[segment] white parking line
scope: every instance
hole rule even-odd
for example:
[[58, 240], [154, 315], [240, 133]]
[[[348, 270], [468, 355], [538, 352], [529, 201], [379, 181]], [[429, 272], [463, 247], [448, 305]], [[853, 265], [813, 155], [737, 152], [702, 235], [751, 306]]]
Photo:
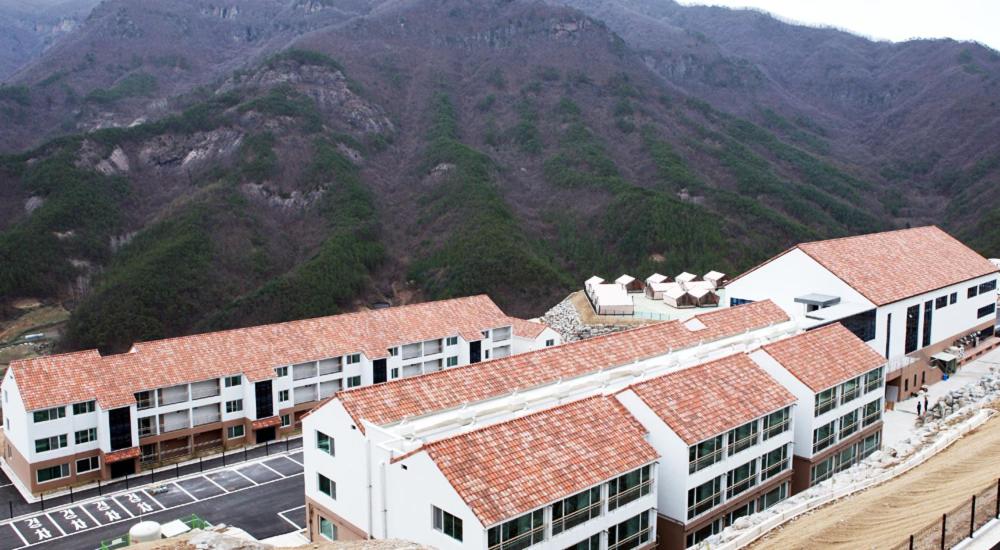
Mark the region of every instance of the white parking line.
[[68, 534], [62, 529], [62, 528], [52, 517], [48, 512], [44, 514], [51, 522], [64, 536]]
[[262, 462], [257, 463], [259, 464], [270, 470], [281, 477], [282, 478], [286, 477], [285, 475], [280, 472], [269, 466], [266, 463]]
[[161, 509], [166, 510], [167, 508], [152, 495], [149, 490], [145, 490], [145, 496], [154, 502], [155, 504], [159, 505]]
[[254, 485], [259, 485], [258, 483], [249, 477], [243, 474], [240, 470], [234, 469], [232, 471], [245, 479], [249, 481]]
[[26, 547], [30, 544], [24, 536], [19, 531], [14, 523], [9, 523], [10, 526], [18, 537], [23, 542]]
[[299, 525], [284, 515], [286, 513], [305, 508], [305, 504], [301, 506], [297, 507], [287, 510], [280, 512], [277, 514], [280, 518], [284, 520], [293, 526], [296, 530], [300, 530], [306, 528]]
[[200, 500], [197, 498], [181, 486], [180, 483], [174, 482], [173, 485], [174, 485], [191, 498], [193, 502], [197, 502]]
[[226, 493], [227, 493], [231, 492], [217, 483], [207, 476], [201, 476], [205, 479], [214, 485], [222, 490]]
[[137, 516], [133, 513], [125, 506], [119, 501], [118, 501], [116, 497], [111, 497], [111, 500], [118, 505], [121, 509], [125, 510], [125, 512], [129, 514], [129, 516], [133, 518]]
[[0, 484], [0, 489], [8, 487], [13, 486], [13, 483], [9, 483], [1, 485]]
[[292, 458], [290, 457], [292, 456], [285, 456], [282, 458], [285, 458], [299, 465], [304, 467], [304, 464], [301, 462]]
[[86, 507], [81, 505], [81, 506], [76, 507], [81, 510], [93, 521], [96, 526], [101, 526], [101, 522], [96, 519], [86, 508]]

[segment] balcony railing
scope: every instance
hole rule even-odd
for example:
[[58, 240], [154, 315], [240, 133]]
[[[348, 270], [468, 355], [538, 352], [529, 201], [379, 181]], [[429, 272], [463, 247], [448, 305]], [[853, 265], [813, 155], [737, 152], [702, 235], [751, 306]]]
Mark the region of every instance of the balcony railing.
[[882, 386], [884, 378], [880, 378], [866, 382], [864, 390], [864, 393], [869, 393], [878, 389]]
[[763, 440], [766, 440], [770, 438], [785, 432], [788, 428], [790, 424], [790, 419], [786, 419], [779, 423], [768, 427], [763, 430]]
[[902, 369], [917, 361], [917, 357], [903, 356], [895, 357], [889, 360], [886, 366], [886, 372], [889, 373]]
[[840, 403], [843, 404], [848, 402], [856, 398], [861, 394], [860, 387], [856, 386], [853, 390], [845, 390], [841, 397]]
[[137, 410], [143, 410], [155, 407], [154, 406], [154, 401], [151, 394], [148, 394], [143, 397], [136, 395]]
[[830, 446], [834, 443], [836, 434], [835, 432], [831, 431], [831, 433], [824, 438], [815, 442], [813, 445], [813, 452], [815, 453], [824, 449]]
[[160, 417], [159, 430], [160, 433], [164, 433], [191, 428], [190, 427], [190, 422], [185, 410], [185, 415], [164, 415]]
[[652, 483], [651, 478], [633, 487], [614, 495], [610, 495], [608, 499], [608, 509], [613, 510], [648, 494]]
[[756, 444], [758, 433], [756, 432], [734, 442], [729, 445], [728, 454], [730, 456], [747, 449]]
[[855, 420], [849, 424], [842, 426], [840, 432], [840, 438], [842, 439], [856, 432], [859, 426], [857, 420]]
[[752, 475], [743, 480], [735, 483], [732, 486], [728, 486], [726, 490], [726, 498], [729, 499], [755, 486], [757, 482], [756, 475]]
[[575, 526], [583, 523], [599, 515], [602, 501], [599, 500], [586, 507], [564, 515], [558, 519], [554, 518], [552, 521], [553, 535], [558, 534]]
[[213, 423], [221, 421], [221, 414], [220, 409], [217, 405], [213, 407], [204, 407], [205, 410], [200, 410], [203, 408], [197, 408], [193, 410], [193, 422], [194, 426], [199, 426]]
[[647, 541], [651, 531], [650, 526], [640, 531], [613, 544], [608, 546], [608, 550], [616, 550], [620, 548], [633, 548], [638, 546]]
[[865, 417], [864, 418], [862, 423], [864, 427], [866, 427], [873, 424], [881, 419], [881, 409], [879, 409]]
[[138, 434], [140, 438], [144, 437], [148, 437], [156, 435], [156, 425], [151, 422], [150, 424], [143, 426], [145, 425], [140, 424], [138, 430]]
[[498, 544], [489, 547], [488, 550], [507, 550], [513, 548], [525, 548], [535, 544], [535, 536], [540, 541], [544, 535], [545, 525], [543, 524], [526, 532], [509, 539], [504, 540]]
[[165, 406], [185, 402], [189, 400], [188, 388], [186, 386], [177, 386], [158, 390], [158, 398], [159, 406]]
[[721, 501], [721, 490], [720, 492], [716, 492], [688, 507], [687, 514], [689, 520], [710, 510], [718, 505]]
[[293, 380], [297, 381], [303, 379], [317, 376], [317, 367], [313, 362], [308, 364], [301, 364], [293, 366]]
[[834, 394], [829, 397], [829, 398], [822, 401], [816, 401], [814, 416], [818, 416], [835, 408], [837, 403], [836, 395]]
[[772, 465], [765, 468], [761, 471], [761, 481], [766, 480], [782, 472], [787, 468], [789, 464], [789, 460], [786, 458]]
[[293, 400], [295, 405], [297, 405], [317, 400], [317, 390], [315, 385], [305, 386], [294, 388], [294, 395]]
[[193, 384], [192, 383], [191, 390], [192, 401], [193, 400], [201, 399], [220, 395], [220, 389], [218, 380]]
[[689, 461], [689, 473], [694, 473], [700, 470], [718, 462], [721, 460], [724, 451], [724, 447], [720, 447], [720, 448], [706, 455], [699, 457], [693, 461]]

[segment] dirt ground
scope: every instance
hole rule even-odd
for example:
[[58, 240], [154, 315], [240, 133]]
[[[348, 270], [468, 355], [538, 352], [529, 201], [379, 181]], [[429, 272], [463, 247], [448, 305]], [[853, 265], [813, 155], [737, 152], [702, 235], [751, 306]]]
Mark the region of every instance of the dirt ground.
[[813, 549], [817, 548], [882, 549], [892, 548], [906, 541], [911, 533], [916, 533], [931, 523], [940, 520], [942, 514], [967, 501], [1000, 477], [1000, 416], [995, 418], [918, 467], [889, 482], [829, 505], [791, 522], [750, 546], [756, 549]]
[[656, 322], [648, 319], [640, 319], [618, 316], [608, 316], [596, 314], [583, 291], [577, 291], [571, 295], [570, 300], [578, 312], [582, 322], [587, 325], [618, 325], [622, 326], [631, 325], [639, 326]]

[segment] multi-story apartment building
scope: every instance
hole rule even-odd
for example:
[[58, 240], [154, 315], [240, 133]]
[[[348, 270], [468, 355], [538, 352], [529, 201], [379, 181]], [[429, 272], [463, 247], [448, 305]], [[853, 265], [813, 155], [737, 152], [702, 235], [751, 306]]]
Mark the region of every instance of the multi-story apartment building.
[[[588, 477], [587, 488], [573, 482], [573, 465], [556, 460], [540, 479], [530, 467], [520, 472], [515, 452], [475, 459], [462, 455], [467, 464], [458, 477], [446, 471], [461, 464], [456, 455], [435, 454], [439, 441], [477, 441], [460, 439], [467, 431], [492, 442], [491, 427], [544, 410], [558, 411], [564, 405], [599, 395], [610, 396], [643, 379], [716, 359], [796, 333], [797, 328], [780, 309], [767, 301], [698, 315], [688, 320], [660, 323], [488, 362], [369, 387], [343, 391], [308, 414], [303, 420], [307, 515], [311, 537], [359, 538], [397, 536], [440, 544], [429, 516], [434, 505], [481, 532], [540, 508], [544, 525], [555, 503], [589, 488], [603, 494], [612, 475], [631, 475], [620, 483], [642, 483], [664, 475], [663, 468], [635, 471], [631, 462], [601, 476], [600, 483]], [[512, 475], [523, 475], [547, 495], [535, 498], [532, 510], [524, 507], [484, 519], [474, 514], [475, 500], [462, 492], [465, 478], [501, 466]], [[410, 514], [383, 513], [388, 491], [411, 495], [430, 490], [417, 480], [429, 477], [449, 482], [454, 497], [449, 510], [431, 502]], [[618, 533], [583, 541], [557, 536], [543, 528], [541, 538], [530, 543], [558, 549], [584, 542], [591, 548], [631, 548], [645, 544], [644, 535], [624, 543]], [[396, 469], [396, 464], [426, 455], [444, 474], [423, 468], [420, 476]], [[494, 474], [475, 481], [485, 494], [508, 494], [507, 481]], [[648, 527], [642, 523], [644, 515], [631, 515], [632, 524], [622, 526], [632, 538], [632, 527], [655, 534], [655, 517], [650, 514]], [[558, 432], [545, 432], [554, 448], [578, 446], [578, 436], [560, 436]], [[535, 436], [507, 435], [500, 447], [516, 447], [515, 442], [531, 442]], [[465, 546], [481, 548], [483, 540], [478, 536], [461, 541]], [[568, 416], [559, 429], [576, 433]], [[594, 431], [604, 445], [611, 445], [606, 436]], [[623, 518], [616, 516], [601, 521], [608, 525]], [[651, 510], [656, 507], [652, 500], [641, 508]], [[497, 539], [487, 539], [487, 548], [492, 548]], [[564, 418], [554, 412], [545, 418]], [[491, 483], [503, 485], [493, 491]], [[335, 485], [336, 498], [329, 495]]]
[[831, 477], [834, 473], [847, 469], [879, 448], [881, 443], [883, 400], [885, 380], [885, 358], [867, 346], [840, 324], [834, 324], [766, 345], [751, 354], [752, 359], [796, 397], [798, 404], [794, 412], [795, 436], [793, 494]]
[[487, 296], [471, 297], [233, 330], [135, 344], [127, 353], [104, 356], [94, 350], [12, 362], [2, 381], [5, 440], [2, 459], [7, 470], [30, 492], [43, 492], [79, 482], [123, 476], [138, 471], [142, 465], [181, 458], [200, 451], [271, 440], [295, 429], [302, 415], [319, 402], [340, 390], [415, 376], [560, 343], [559, 334], [544, 325], [507, 317]]
[[658, 518], [659, 548], [684, 549], [716, 534], [739, 518], [768, 508], [787, 497], [792, 473], [793, 417], [796, 401], [794, 396], [742, 352], [636, 383], [617, 394], [617, 398], [650, 434], [650, 441], [660, 456], [658, 468]]
[[960, 354], [967, 359], [1000, 342], [992, 337], [996, 318], [998, 267], [935, 226], [924, 227], [800, 244], [727, 283], [726, 291], [731, 306], [769, 298], [808, 328], [839, 322], [886, 358], [886, 399], [891, 402], [908, 398], [926, 384], [936, 382], [962, 358], [947, 351], [955, 345], [964, 348]]

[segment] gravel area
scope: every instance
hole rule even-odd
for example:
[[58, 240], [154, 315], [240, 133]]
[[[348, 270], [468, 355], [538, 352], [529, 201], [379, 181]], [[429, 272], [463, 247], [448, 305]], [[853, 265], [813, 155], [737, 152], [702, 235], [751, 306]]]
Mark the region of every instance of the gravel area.
[[619, 331], [636, 326], [598, 324], [594, 325], [585, 324], [580, 317], [579, 312], [572, 299], [574, 295], [570, 295], [543, 315], [540, 320], [561, 334], [563, 342], [570, 342]]

